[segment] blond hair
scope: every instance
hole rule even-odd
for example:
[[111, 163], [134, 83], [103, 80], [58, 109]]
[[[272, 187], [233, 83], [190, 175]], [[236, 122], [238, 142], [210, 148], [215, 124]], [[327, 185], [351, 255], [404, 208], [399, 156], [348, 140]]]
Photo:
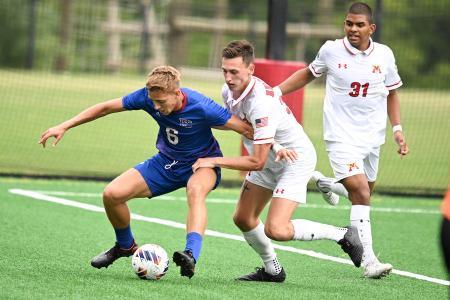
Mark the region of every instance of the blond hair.
[[158, 66], [151, 71], [148, 75], [146, 84], [147, 88], [150, 92], [161, 92], [165, 93], [174, 92], [180, 87], [180, 82], [181, 76], [179, 71], [173, 67], [169, 66]]

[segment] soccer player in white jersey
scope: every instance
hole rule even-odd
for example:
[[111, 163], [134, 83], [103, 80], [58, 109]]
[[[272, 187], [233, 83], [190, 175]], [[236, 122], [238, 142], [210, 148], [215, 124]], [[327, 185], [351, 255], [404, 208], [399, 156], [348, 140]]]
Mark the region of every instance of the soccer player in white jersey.
[[[244, 144], [250, 156], [232, 157], [200, 158], [193, 166], [194, 173], [203, 167], [212, 168], [219, 167], [250, 171], [246, 177], [236, 209], [233, 221], [243, 233], [244, 237], [249, 244], [260, 256], [264, 264], [263, 268], [257, 268], [255, 272], [239, 277], [238, 280], [257, 281], [284, 282], [286, 274], [278, 261], [272, 244], [269, 238], [279, 241], [301, 240], [306, 241], [324, 239], [335, 240], [350, 257], [358, 268], [361, 262], [363, 249], [355, 227], [342, 228], [301, 219], [291, 220], [292, 215], [299, 204], [306, 202], [306, 187], [316, 165], [316, 152], [311, 142], [288, 108], [279, 97], [275, 97], [271, 87], [252, 75], [254, 71], [254, 47], [246, 40], [230, 42], [222, 53], [222, 68], [225, 80], [222, 93], [226, 108], [234, 115], [247, 121], [254, 127], [254, 140], [245, 139]], [[275, 153], [270, 150], [275, 140], [279, 147], [289, 148], [297, 153], [289, 163], [278, 162]], [[269, 201], [271, 201], [265, 225], [259, 219], [260, 214]]]
[[388, 275], [392, 269], [392, 264], [380, 263], [373, 251], [370, 215], [370, 196], [374, 187], [378, 169], [380, 147], [385, 141], [386, 120], [389, 116], [400, 156], [408, 155], [409, 150], [402, 132], [399, 101], [396, 89], [402, 85], [392, 50], [385, 45], [374, 42], [371, 37], [377, 27], [372, 21], [372, 9], [365, 3], [358, 2], [352, 4], [347, 13], [344, 24], [345, 38], [326, 42], [321, 48], [314, 61], [306, 68], [299, 70], [274, 89], [276, 94], [286, 94], [301, 88], [317, 77], [327, 73], [326, 88], [323, 112], [324, 138], [331, 165], [336, 178], [326, 178], [316, 171], [313, 178], [321, 192], [332, 191], [350, 199], [352, 206], [350, 214], [351, 224], [357, 227], [364, 249], [363, 264], [365, 277], [378, 278]]

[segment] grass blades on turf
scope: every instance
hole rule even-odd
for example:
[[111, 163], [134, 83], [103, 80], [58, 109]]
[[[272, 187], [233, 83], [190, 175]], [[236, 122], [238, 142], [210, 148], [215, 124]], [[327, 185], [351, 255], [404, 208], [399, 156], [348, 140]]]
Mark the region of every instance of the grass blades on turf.
[[[113, 245], [114, 235], [105, 214], [35, 199], [7, 192], [13, 189], [37, 191], [50, 196], [102, 207], [101, 192], [106, 183], [96, 182], [52, 181], [0, 178], [0, 215], [2, 243], [0, 243], [0, 299], [51, 298], [126, 298], [149, 297], [160, 299], [256, 299], [290, 299], [297, 298], [320, 299], [390, 299], [394, 298], [411, 299], [446, 299], [449, 286], [393, 274], [381, 280], [362, 279], [362, 271], [352, 266], [285, 251], [277, 250], [278, 255], [287, 272], [287, 281], [281, 284], [235, 282], [234, 277], [250, 272], [262, 263], [250, 247], [242, 241], [206, 236], [195, 276], [190, 280], [179, 275], [179, 271], [172, 262], [168, 273], [162, 280], [155, 282], [141, 280], [133, 273], [129, 259], [121, 259], [107, 269], [98, 270], [91, 267], [89, 263], [92, 257]], [[440, 279], [446, 279], [438, 245], [438, 230], [441, 219], [438, 200], [374, 196], [372, 217], [375, 250], [381, 260], [392, 263], [394, 268]], [[169, 220], [183, 224], [186, 216], [186, 204], [183, 190], [179, 190], [166, 197], [134, 200], [129, 203], [132, 212], [144, 216]], [[232, 222], [234, 203], [238, 196], [239, 190], [218, 189], [210, 194], [208, 201], [208, 229], [240, 236], [239, 232]], [[169, 254], [184, 248], [185, 230], [142, 221], [132, 221], [132, 228], [138, 243], [156, 243], [162, 245]], [[319, 194], [310, 193], [307, 206], [298, 208], [294, 218], [304, 218], [342, 226], [348, 223], [348, 203], [343, 199], [336, 209], [327, 207]], [[347, 258], [334, 242], [327, 241], [278, 243], [301, 249], [310, 250], [341, 258]]]

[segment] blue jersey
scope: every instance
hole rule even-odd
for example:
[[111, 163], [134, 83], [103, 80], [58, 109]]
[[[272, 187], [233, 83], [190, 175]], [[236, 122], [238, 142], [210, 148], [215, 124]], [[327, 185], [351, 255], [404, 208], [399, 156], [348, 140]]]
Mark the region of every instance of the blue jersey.
[[159, 125], [159, 129], [156, 146], [161, 153], [174, 160], [187, 161], [195, 160], [202, 157], [213, 157], [222, 156], [218, 143], [212, 134], [211, 127], [224, 125], [231, 117], [231, 113], [211, 99], [191, 89], [183, 88], [181, 90], [184, 96], [183, 108], [166, 116], [158, 112], [154, 107], [153, 103], [149, 98], [148, 93], [145, 87], [123, 97], [122, 101], [124, 109], [131, 110], [137, 110], [142, 109], [152, 116]]

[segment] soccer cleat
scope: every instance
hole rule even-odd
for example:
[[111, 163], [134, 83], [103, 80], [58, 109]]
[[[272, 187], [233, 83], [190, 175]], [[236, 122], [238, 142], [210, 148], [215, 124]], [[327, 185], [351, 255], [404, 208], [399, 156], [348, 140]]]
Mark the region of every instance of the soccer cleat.
[[346, 228], [348, 229], [343, 239], [337, 242], [341, 247], [350, 257], [352, 261], [356, 267], [360, 267], [362, 261], [363, 253], [363, 247], [358, 234], [357, 228], [353, 226], [347, 226]]
[[[313, 171], [313, 172], [310, 179], [311, 180], [316, 184], [319, 179], [325, 178], [325, 177], [321, 172], [317, 171]], [[327, 192], [326, 190], [325, 192]]]
[[326, 193], [322, 193], [322, 198], [329, 204], [333, 206], [336, 206], [339, 202], [339, 195], [338, 195], [333, 192], [330, 191]]
[[258, 267], [254, 269], [256, 270], [256, 271], [246, 275], [236, 278], [236, 280], [243, 281], [256, 281], [271, 282], [275, 282], [280, 283], [285, 281], [286, 275], [283, 267], [280, 272], [279, 274], [273, 275], [266, 272], [264, 268], [260, 268]]
[[191, 252], [187, 251], [175, 251], [173, 255], [173, 260], [177, 266], [180, 266], [180, 272], [181, 276], [186, 276], [190, 279], [194, 276], [195, 268], [195, 260], [193, 257]]
[[383, 263], [379, 262], [377, 259], [372, 262], [364, 266], [364, 277], [369, 278], [378, 279], [386, 276], [389, 275], [393, 268], [392, 264], [387, 263]]
[[328, 203], [333, 206], [337, 205], [339, 202], [339, 195], [338, 195], [331, 191], [331, 186], [334, 182], [334, 180], [330, 178], [325, 177], [323, 174], [318, 171], [314, 171], [311, 177], [311, 178], [316, 185], [317, 188], [322, 194], [323, 199]]
[[91, 260], [91, 265], [94, 267], [99, 269], [103, 267], [107, 268], [110, 265], [116, 260], [119, 258], [124, 257], [128, 257], [132, 255], [138, 249], [138, 245], [133, 241], [133, 245], [128, 249], [126, 249], [120, 248], [119, 244], [116, 242], [115, 246], [108, 250], [98, 255]]

